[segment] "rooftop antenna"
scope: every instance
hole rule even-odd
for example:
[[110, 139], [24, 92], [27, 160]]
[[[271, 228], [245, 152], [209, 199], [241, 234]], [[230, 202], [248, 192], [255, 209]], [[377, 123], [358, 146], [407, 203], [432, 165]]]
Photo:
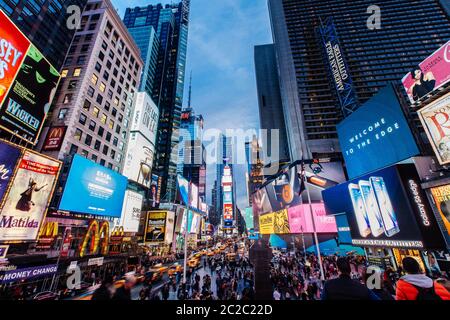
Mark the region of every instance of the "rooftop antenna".
[[192, 91], [192, 71], [191, 69], [190, 76], [189, 92], [188, 103], [188, 108], [191, 108]]

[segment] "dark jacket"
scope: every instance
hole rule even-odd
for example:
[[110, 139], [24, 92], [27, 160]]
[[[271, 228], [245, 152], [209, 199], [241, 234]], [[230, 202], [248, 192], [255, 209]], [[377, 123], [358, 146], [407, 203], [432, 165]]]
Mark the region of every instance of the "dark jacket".
[[113, 300], [131, 300], [131, 292], [130, 290], [126, 290], [123, 286], [117, 289], [115, 294], [114, 295]]
[[95, 300], [102, 301], [111, 300], [112, 297], [111, 296], [110, 292], [107, 287], [102, 285], [102, 286], [99, 287], [94, 293], [91, 300]]
[[340, 275], [339, 278], [333, 279], [326, 282], [323, 290], [321, 299], [324, 300], [380, 300], [380, 298], [373, 293], [373, 292], [363, 285], [355, 280], [351, 279], [349, 275]]

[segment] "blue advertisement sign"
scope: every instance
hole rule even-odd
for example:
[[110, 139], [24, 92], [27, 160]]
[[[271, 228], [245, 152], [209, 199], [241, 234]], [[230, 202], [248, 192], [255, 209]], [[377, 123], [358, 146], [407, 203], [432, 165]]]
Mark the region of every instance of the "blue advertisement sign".
[[124, 197], [128, 182], [127, 178], [119, 174], [114, 171], [97, 164], [79, 155], [75, 155], [71, 167], [59, 208], [61, 210], [89, 214], [120, 218], [123, 205]]
[[232, 192], [224, 192], [223, 195], [223, 199], [224, 203], [232, 203]]
[[17, 148], [6, 143], [0, 141], [0, 203], [3, 198], [13, 175], [17, 163], [21, 153], [21, 150]]
[[51, 275], [57, 272], [58, 267], [57, 263], [52, 265], [38, 266], [34, 267], [19, 269], [2, 272], [0, 272], [0, 283], [4, 284], [5, 283], [15, 282], [24, 280], [34, 278]]
[[351, 244], [352, 240], [349, 223], [348, 222], [346, 214], [342, 213], [343, 214], [336, 214], [335, 217], [336, 224], [337, 226], [339, 243], [342, 244]]
[[347, 168], [348, 174], [351, 179], [397, 163], [420, 153], [419, 151], [395, 93], [391, 85], [383, 89], [375, 96], [337, 125], [337, 130], [340, 144]]
[[189, 182], [185, 178], [180, 175], [177, 176], [177, 181], [178, 187], [182, 200], [183, 201], [185, 205], [189, 206]]

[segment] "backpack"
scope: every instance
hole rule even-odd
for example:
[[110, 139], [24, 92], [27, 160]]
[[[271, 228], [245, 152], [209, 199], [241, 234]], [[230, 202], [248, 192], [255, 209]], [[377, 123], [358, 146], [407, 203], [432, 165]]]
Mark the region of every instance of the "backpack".
[[440, 296], [436, 293], [434, 285], [434, 282], [433, 285], [431, 288], [424, 288], [413, 285], [418, 290], [418, 294], [416, 298], [416, 300], [421, 301], [425, 301], [442, 300]]

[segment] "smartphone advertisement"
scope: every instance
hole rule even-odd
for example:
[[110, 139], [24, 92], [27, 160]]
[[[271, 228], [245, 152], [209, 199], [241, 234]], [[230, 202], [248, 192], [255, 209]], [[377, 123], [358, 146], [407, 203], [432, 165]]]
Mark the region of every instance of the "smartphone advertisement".
[[347, 217], [352, 238], [352, 244], [362, 246], [392, 247], [411, 248], [428, 248], [439, 247], [444, 244], [443, 238], [439, 236], [439, 230], [424, 192], [421, 188], [418, 175], [413, 164], [404, 164], [390, 167], [342, 184], [322, 192], [327, 213], [335, 215], [345, 213]]

